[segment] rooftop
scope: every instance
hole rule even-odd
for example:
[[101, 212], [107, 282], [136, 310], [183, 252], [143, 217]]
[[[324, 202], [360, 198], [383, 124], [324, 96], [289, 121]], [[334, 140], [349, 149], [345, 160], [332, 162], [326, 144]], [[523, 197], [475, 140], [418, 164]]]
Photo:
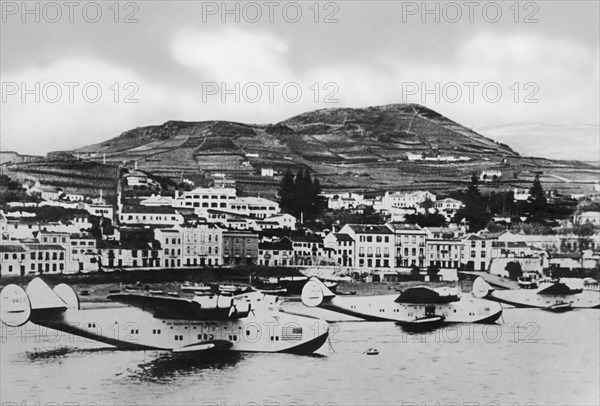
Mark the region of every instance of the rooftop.
[[24, 247], [18, 244], [0, 244], [0, 252], [5, 253], [9, 253], [24, 252], [26, 251]]
[[172, 207], [168, 206], [124, 206], [121, 211], [123, 214], [130, 213], [156, 214], [175, 214], [176, 212]]
[[379, 225], [347, 224], [355, 233], [362, 234], [394, 234], [387, 226], [383, 225]]

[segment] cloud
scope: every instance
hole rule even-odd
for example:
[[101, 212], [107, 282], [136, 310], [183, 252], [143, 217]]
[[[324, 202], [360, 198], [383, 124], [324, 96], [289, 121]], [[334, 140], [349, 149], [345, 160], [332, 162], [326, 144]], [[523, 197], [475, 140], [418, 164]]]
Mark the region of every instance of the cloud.
[[99, 142], [115, 136], [126, 130], [159, 119], [167, 119], [178, 114], [178, 106], [188, 100], [183, 92], [177, 96], [177, 90], [159, 86], [144, 78], [134, 71], [93, 58], [70, 58], [57, 61], [44, 67], [31, 66], [22, 70], [3, 73], [3, 97], [7, 100], [3, 105], [1, 118], [2, 150], [15, 150], [37, 154], [58, 150], [64, 150]]
[[[209, 31], [186, 27], [178, 29], [167, 43], [171, 60], [181, 71], [181, 77], [146, 77], [144, 66], [129, 68], [98, 58], [85, 57], [58, 59], [50, 64], [3, 72], [3, 81], [27, 84], [57, 82], [98, 83], [104, 93], [98, 103], [85, 102], [78, 87], [75, 103], [70, 103], [65, 96], [58, 103], [21, 101], [19, 95], [8, 96], [1, 113], [2, 150], [12, 149], [34, 153], [73, 148], [105, 140], [131, 128], [174, 120], [199, 120], [220, 119], [256, 123], [276, 122], [305, 111], [330, 107], [357, 107], [403, 102], [422, 103], [465, 125], [477, 128], [515, 122], [538, 122], [550, 124], [598, 123], [598, 49], [590, 49], [575, 41], [530, 33], [505, 34], [482, 31], [443, 57], [421, 56], [411, 54], [374, 52], [372, 58], [364, 61], [348, 54], [347, 62], [303, 61], [302, 68], [294, 61], [302, 59], [291, 39], [251, 27], [238, 26]], [[223, 103], [221, 91], [207, 96], [202, 85], [212, 81], [231, 90], [236, 84], [250, 92], [246, 96], [254, 96], [252, 83], [258, 84], [262, 96], [253, 102], [242, 96], [237, 103], [230, 94]], [[482, 86], [489, 82], [499, 83], [503, 93], [497, 104], [486, 101], [482, 95]], [[124, 103], [123, 99], [133, 88], [122, 88], [129, 81], [138, 86], [137, 103]], [[538, 103], [523, 103], [524, 99], [535, 87], [523, 88], [526, 82], [536, 83]], [[301, 98], [294, 100], [294, 88], [290, 87], [292, 97], [286, 98], [282, 87], [286, 84], [295, 84], [302, 92]], [[458, 102], [452, 103], [447, 97], [456, 97], [448, 83], [458, 83], [463, 94]], [[465, 82], [479, 82], [471, 104]], [[418, 86], [417, 93], [409, 97], [405, 92], [411, 82]], [[271, 99], [265, 82], [278, 82]], [[439, 83], [440, 101], [425, 91], [434, 89]], [[120, 86], [118, 102], [114, 102], [114, 82]], [[519, 83], [518, 101], [514, 100], [516, 89], [510, 86]], [[332, 96], [334, 103], [325, 103], [326, 96]], [[443, 94], [444, 84], [449, 93]]]

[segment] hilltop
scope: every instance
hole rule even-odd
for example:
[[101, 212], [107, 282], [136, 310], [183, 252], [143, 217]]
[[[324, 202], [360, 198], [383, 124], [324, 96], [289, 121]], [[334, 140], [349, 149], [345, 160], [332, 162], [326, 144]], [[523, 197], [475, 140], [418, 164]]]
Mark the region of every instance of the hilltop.
[[[426, 107], [415, 104], [394, 104], [362, 108], [332, 108], [307, 112], [273, 124], [249, 124], [225, 121], [207, 121], [197, 122], [169, 121], [164, 124], [135, 128], [104, 142], [69, 151], [72, 156], [106, 166], [107, 178], [113, 180], [116, 166], [126, 162], [137, 162], [138, 168], [176, 179], [184, 177], [200, 184], [217, 171], [235, 179], [240, 188], [254, 194], [274, 195], [279, 179], [259, 176], [262, 168], [273, 168], [277, 173], [287, 169], [308, 168], [319, 176], [326, 190], [380, 191], [390, 189], [414, 189], [445, 190], [460, 187], [472, 174], [487, 170], [501, 171], [503, 175], [499, 184], [509, 187], [529, 184], [535, 171], [545, 171], [548, 182], [560, 184], [574, 190], [597, 175], [597, 168], [581, 163], [522, 157], [509, 146], [492, 140]], [[12, 170], [24, 170], [24, 163], [13, 165]]]

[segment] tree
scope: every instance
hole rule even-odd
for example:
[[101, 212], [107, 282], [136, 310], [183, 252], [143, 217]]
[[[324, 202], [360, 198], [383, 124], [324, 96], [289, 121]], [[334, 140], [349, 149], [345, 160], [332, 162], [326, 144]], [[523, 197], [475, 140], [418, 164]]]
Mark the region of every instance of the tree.
[[573, 225], [573, 233], [577, 236], [578, 250], [582, 251], [588, 248], [591, 241], [590, 237], [594, 234], [595, 230], [594, 225], [590, 223], [586, 223], [582, 224], [578, 223]]
[[523, 274], [521, 265], [519, 262], [515, 261], [511, 261], [506, 265], [505, 269], [509, 274], [509, 278], [515, 280]]
[[467, 196], [468, 196], [475, 200], [481, 199], [481, 193], [479, 189], [479, 180], [475, 174], [474, 174], [470, 177], [471, 182], [467, 188]]
[[294, 176], [292, 172], [288, 169], [284, 174], [280, 184], [279, 191], [279, 202], [281, 210], [286, 213], [295, 214], [294, 211], [295, 207], [294, 203], [295, 199], [295, 187]]
[[492, 221], [490, 221], [486, 226], [486, 228], [489, 232], [494, 233], [500, 232], [505, 230], [505, 227]]
[[420, 274], [420, 268], [417, 266], [413, 264], [411, 267], [411, 275], [418, 277]]
[[433, 276], [437, 275], [439, 273], [440, 269], [437, 265], [429, 265], [427, 269], [427, 273], [430, 277]]
[[317, 178], [312, 178], [308, 169], [305, 170], [299, 169], [295, 177], [290, 170], [286, 171], [281, 181], [279, 189], [279, 203], [282, 211], [289, 213], [298, 218], [303, 218], [307, 220], [313, 220], [319, 216], [325, 208], [325, 201], [321, 195], [321, 188], [320, 183]]
[[469, 232], [476, 232], [484, 228], [492, 218], [491, 214], [486, 209], [483, 198], [479, 189], [477, 176], [473, 175], [466, 191], [462, 191], [452, 194], [452, 197], [462, 201], [465, 206], [456, 212], [454, 219], [455, 223], [460, 223], [464, 218], [469, 224]]
[[320, 182], [316, 176], [313, 180], [311, 190], [312, 210], [311, 217], [315, 218], [322, 214], [326, 207], [327, 203], [325, 199], [321, 194], [322, 190]]
[[530, 197], [528, 201], [529, 203], [529, 210], [532, 217], [537, 218], [542, 218], [545, 216], [547, 207], [547, 201], [544, 190], [541, 184], [539, 171], [535, 176], [533, 183], [529, 190]]
[[421, 214], [418, 213], [414, 214], [410, 214], [405, 216], [406, 223], [413, 224], [417, 224], [422, 227], [440, 227], [446, 224], [446, 219], [442, 214], [436, 213], [431, 213]]

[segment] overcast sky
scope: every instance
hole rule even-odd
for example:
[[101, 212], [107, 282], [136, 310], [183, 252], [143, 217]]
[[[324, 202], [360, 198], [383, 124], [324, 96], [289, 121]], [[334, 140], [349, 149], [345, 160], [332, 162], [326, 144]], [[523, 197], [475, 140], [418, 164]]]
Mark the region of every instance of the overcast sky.
[[[599, 124], [599, 1], [580, 1], [514, 2], [475, 2], [471, 9], [461, 1], [445, 7], [445, 3], [427, 2], [433, 13], [423, 15], [422, 2], [365, 1], [277, 3], [229, 3], [232, 14], [222, 15], [222, 2], [164, 1], [140, 1], [121, 4], [117, 11], [112, 2], [76, 3], [70, 23], [68, 6], [42, 8], [44, 3], [28, 3], [31, 14], [25, 14], [21, 2], [2, 2], [1, 38], [2, 105], [0, 119], [1, 149], [40, 154], [74, 148], [106, 140], [134, 127], [159, 124], [169, 120], [196, 121], [218, 119], [255, 123], [273, 123], [308, 110], [330, 107], [359, 107], [406, 102], [421, 103], [473, 129], [526, 122], [562, 125]], [[235, 103], [235, 85], [239, 83], [239, 103]], [[224, 87], [234, 92], [221, 96]], [[103, 14], [98, 18], [96, 4]]]

